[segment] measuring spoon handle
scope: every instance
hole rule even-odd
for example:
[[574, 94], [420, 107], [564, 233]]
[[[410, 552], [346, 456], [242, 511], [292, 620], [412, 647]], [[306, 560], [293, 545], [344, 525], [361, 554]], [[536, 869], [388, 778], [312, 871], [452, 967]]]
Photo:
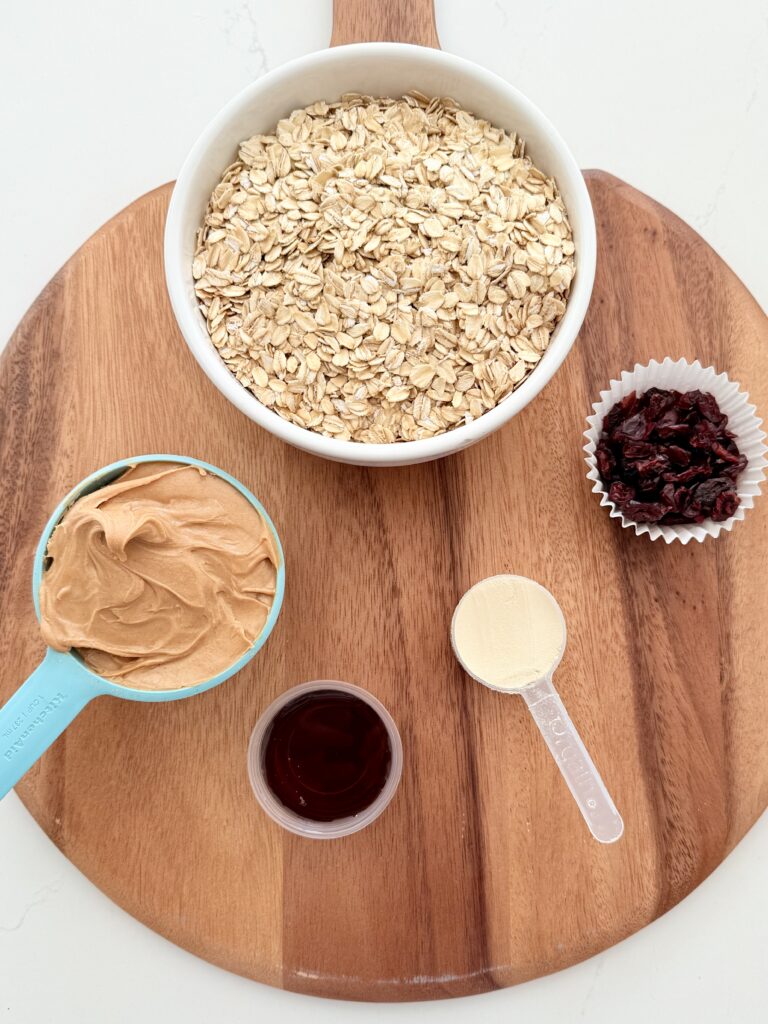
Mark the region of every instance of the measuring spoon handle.
[[594, 838], [603, 843], [612, 843], [620, 838], [624, 828], [622, 819], [565, 708], [549, 676], [524, 688], [520, 691]]

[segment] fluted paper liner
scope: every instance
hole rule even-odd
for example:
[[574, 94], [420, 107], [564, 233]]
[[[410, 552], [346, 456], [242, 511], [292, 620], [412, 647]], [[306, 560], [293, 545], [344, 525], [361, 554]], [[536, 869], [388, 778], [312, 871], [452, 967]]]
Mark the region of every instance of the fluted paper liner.
[[[599, 402], [593, 404], [594, 413], [586, 419], [590, 428], [584, 433], [587, 443], [584, 447], [588, 469], [587, 478], [593, 482], [592, 491], [600, 495], [600, 504], [607, 507], [611, 517], [620, 519], [622, 526], [634, 528], [637, 535], [647, 534], [652, 540], [663, 538], [668, 544], [676, 540], [684, 544], [692, 540], [702, 542], [707, 536], [716, 537], [723, 531], [730, 531], [736, 522], [744, 519], [748, 509], [752, 508], [765, 476], [766, 458], [765, 433], [747, 394], [739, 390], [739, 385], [729, 380], [725, 373], [718, 374], [713, 367], [703, 367], [698, 360], [690, 364], [684, 358], [674, 361], [668, 357], [660, 363], [653, 359], [647, 366], [636, 365], [632, 371], [623, 371], [620, 380], [612, 380], [608, 389], [601, 392]], [[740, 452], [747, 457], [747, 465], [736, 481], [735, 488], [741, 502], [736, 513], [726, 521], [718, 522], [708, 519], [699, 524], [660, 525], [653, 523], [637, 523], [625, 516], [609, 498], [598, 471], [595, 454], [605, 416], [614, 405], [632, 391], [642, 394], [652, 387], [683, 392], [696, 389], [712, 394], [728, 419], [727, 428], [733, 433]]]

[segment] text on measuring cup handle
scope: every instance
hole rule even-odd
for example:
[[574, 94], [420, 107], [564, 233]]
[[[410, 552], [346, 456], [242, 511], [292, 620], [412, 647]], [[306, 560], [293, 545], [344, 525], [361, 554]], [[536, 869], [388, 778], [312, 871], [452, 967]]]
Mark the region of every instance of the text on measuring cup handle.
[[52, 696], [44, 696], [40, 695], [31, 697], [29, 703], [19, 714], [4, 731], [1, 738], [2, 742], [1, 746], [3, 759], [9, 761], [21, 751], [32, 734], [42, 723], [47, 717], [66, 701], [67, 697], [66, 693], [60, 691]]

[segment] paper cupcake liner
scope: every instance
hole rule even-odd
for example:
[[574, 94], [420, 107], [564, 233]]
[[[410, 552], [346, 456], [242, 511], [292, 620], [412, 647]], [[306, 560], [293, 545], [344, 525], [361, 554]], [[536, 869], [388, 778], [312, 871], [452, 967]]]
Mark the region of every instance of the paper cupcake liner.
[[[647, 366], [635, 365], [634, 371], [623, 371], [620, 380], [612, 380], [608, 389], [600, 392], [600, 401], [592, 405], [594, 412], [587, 420], [589, 428], [584, 435], [587, 441], [584, 449], [589, 470], [586, 477], [593, 482], [592, 492], [600, 494], [600, 504], [607, 507], [611, 517], [620, 519], [622, 527], [633, 527], [637, 535], [647, 534], [652, 540], [663, 538], [668, 544], [676, 540], [684, 544], [692, 540], [702, 541], [709, 536], [716, 537], [723, 531], [730, 531], [736, 522], [744, 519], [747, 509], [752, 508], [765, 476], [766, 458], [765, 433], [761, 430], [762, 422], [757, 416], [755, 406], [750, 404], [748, 395], [739, 390], [739, 385], [729, 380], [725, 373], [717, 374], [713, 367], [703, 367], [699, 361], [689, 363], [683, 359], [675, 361], [668, 357], [660, 363], [653, 359]], [[609, 498], [598, 471], [595, 454], [605, 416], [614, 405], [632, 391], [642, 394], [652, 387], [684, 392], [696, 389], [713, 394], [722, 412], [728, 416], [728, 429], [733, 432], [740, 451], [747, 459], [747, 466], [737, 480], [735, 488], [741, 501], [736, 513], [726, 521], [716, 522], [708, 519], [699, 524], [662, 525], [651, 523], [637, 523], [627, 518]]]

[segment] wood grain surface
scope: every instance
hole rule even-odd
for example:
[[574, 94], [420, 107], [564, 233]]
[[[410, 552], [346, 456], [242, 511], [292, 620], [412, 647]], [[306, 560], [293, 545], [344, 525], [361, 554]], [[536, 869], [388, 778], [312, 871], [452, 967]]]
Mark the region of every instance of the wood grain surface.
[[[135, 202], [91, 238], [48, 286], [23, 321], [0, 361], [0, 696], [4, 701], [43, 654], [29, 588], [36, 540], [59, 497], [94, 468], [135, 453], [174, 452], [201, 457], [235, 474], [263, 500], [280, 531], [287, 557], [286, 604], [273, 636], [251, 666], [214, 691], [179, 703], [148, 705], [101, 698], [91, 704], [17, 788], [26, 806], [67, 857], [122, 907], [168, 938], [219, 965], [271, 984], [324, 995], [379, 1000], [457, 996], [516, 983], [570, 965], [623, 939], [677, 903], [717, 866], [764, 809], [768, 795], [766, 720], [768, 500], [763, 496], [730, 535], [684, 548], [651, 543], [612, 522], [589, 490], [580, 445], [590, 402], [613, 375], [651, 357], [700, 357], [744, 384], [761, 410], [768, 410], [768, 324], [753, 299], [705, 243], [669, 212], [613, 177], [587, 174], [598, 223], [599, 264], [593, 300], [584, 328], [566, 363], [539, 397], [500, 432], [459, 456], [413, 468], [370, 470], [327, 463], [283, 445], [236, 411], [209, 383], [182, 343], [166, 297], [160, 248], [170, 185]], [[281, 690], [312, 678], [342, 678], [368, 687], [390, 708], [403, 734], [405, 767], [401, 789], [387, 812], [369, 829], [338, 842], [312, 842], [283, 832], [266, 818], [250, 795], [245, 760], [248, 735], [261, 711]], [[593, 841], [520, 699], [485, 690], [463, 675], [451, 654], [447, 629], [456, 600], [477, 579], [506, 570], [531, 576], [550, 588], [566, 613], [570, 641], [556, 683], [626, 822], [625, 838], [608, 848]]]
[[331, 46], [362, 42], [391, 41], [421, 45], [439, 48], [433, 0], [366, 0], [333, 0], [333, 24]]

